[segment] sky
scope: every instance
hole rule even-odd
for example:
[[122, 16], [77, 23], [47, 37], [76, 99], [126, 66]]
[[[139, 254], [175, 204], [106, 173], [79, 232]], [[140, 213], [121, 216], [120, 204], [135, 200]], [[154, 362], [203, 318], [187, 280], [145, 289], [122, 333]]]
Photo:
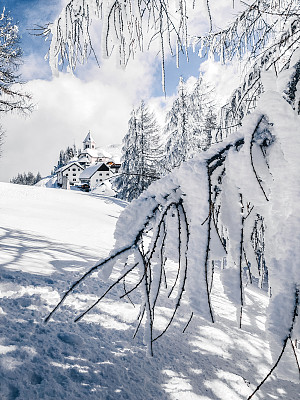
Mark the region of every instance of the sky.
[[[0, 181], [8, 181], [19, 173], [31, 171], [35, 174], [39, 171], [43, 176], [47, 176], [57, 162], [60, 150], [75, 144], [80, 148], [87, 133], [91, 131], [97, 145], [102, 148], [110, 144], [121, 143], [126, 133], [131, 111], [143, 98], [152, 110], [156, 112], [159, 122], [163, 124], [164, 112], [170, 108], [175, 96], [180, 75], [187, 80], [191, 77], [198, 77], [200, 70], [206, 75], [208, 80], [217, 86], [216, 97], [227, 97], [238, 82], [235, 71], [230, 67], [226, 67], [201, 58], [190, 50], [188, 64], [183, 56], [178, 70], [173, 56], [166, 55], [166, 95], [162, 92], [160, 59], [154, 46], [149, 52], [139, 54], [130, 62], [125, 70], [118, 67], [114, 56], [107, 60], [100, 60], [100, 69], [92, 58], [87, 65], [79, 66], [74, 76], [65, 71], [53, 78], [48, 63], [45, 59], [49, 44], [44, 38], [33, 35], [36, 26], [42, 26], [54, 20], [59, 14], [67, 0], [3, 0], [3, 5], [9, 10], [19, 28], [24, 62], [20, 70], [22, 78], [26, 82], [24, 89], [31, 94], [34, 111], [26, 117], [16, 114], [1, 115], [1, 123], [5, 131], [5, 135], [0, 162]], [[236, 11], [231, 9], [232, 0], [225, 0], [212, 3], [212, 12], [216, 28], [224, 22], [224, 13], [232, 17]], [[189, 22], [193, 32], [206, 32], [208, 25], [208, 19], [205, 11]], [[96, 52], [100, 52], [98, 31], [94, 31]], [[226, 69], [227, 78], [223, 77]]]

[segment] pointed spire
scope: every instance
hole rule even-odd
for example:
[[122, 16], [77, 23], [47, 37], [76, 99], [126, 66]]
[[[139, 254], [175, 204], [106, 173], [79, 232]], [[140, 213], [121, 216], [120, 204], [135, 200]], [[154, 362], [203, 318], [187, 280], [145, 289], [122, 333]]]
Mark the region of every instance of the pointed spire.
[[95, 141], [92, 137], [90, 131], [89, 131], [86, 137], [83, 142], [83, 143], [90, 142], [95, 142]]
[[95, 149], [96, 145], [95, 141], [92, 137], [90, 131], [89, 131], [86, 137], [83, 142], [84, 147], [83, 150], [90, 149]]

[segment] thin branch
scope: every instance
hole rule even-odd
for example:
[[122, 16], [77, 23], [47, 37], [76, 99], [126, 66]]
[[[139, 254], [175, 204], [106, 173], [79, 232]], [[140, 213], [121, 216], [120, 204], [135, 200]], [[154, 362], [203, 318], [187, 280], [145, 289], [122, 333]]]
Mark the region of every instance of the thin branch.
[[193, 317], [194, 313], [192, 312], [188, 321], [184, 328], [182, 333], [186, 333], [185, 332], [189, 325]]
[[102, 300], [110, 290], [114, 287], [125, 278], [125, 276], [129, 274], [138, 264], [138, 263], [129, 268], [125, 273], [124, 273], [111, 285], [109, 287], [99, 299], [95, 302], [85, 311], [78, 316], [74, 321], [74, 322], [78, 322]]
[[291, 338], [291, 336], [293, 329], [296, 317], [298, 315], [299, 297], [299, 290], [296, 286], [295, 289], [295, 303], [293, 312], [293, 316], [291, 326], [289, 329], [289, 333], [287, 337], [284, 340], [282, 349], [280, 354], [274, 365], [266, 376], [256, 388], [253, 392], [248, 398], [247, 400], [250, 400], [254, 395], [271, 375], [274, 371], [278, 365], [283, 355], [286, 348], [288, 342]]
[[88, 276], [106, 264], [119, 256], [124, 253], [132, 249], [133, 245], [130, 245], [116, 252], [112, 255], [94, 266], [84, 274], [82, 276], [79, 280], [75, 281], [72, 285], [64, 294], [61, 299], [58, 303], [45, 319], [44, 322], [47, 323], [56, 311], [62, 304], [65, 300], [68, 295]]
[[266, 200], [269, 201], [269, 200], [261, 183], [261, 181], [256, 171], [253, 160], [253, 152], [254, 136], [260, 124], [264, 118], [264, 115], [262, 115], [258, 122], [252, 135], [251, 141], [250, 144], [250, 157], [251, 165], [257, 181], [263, 193]]

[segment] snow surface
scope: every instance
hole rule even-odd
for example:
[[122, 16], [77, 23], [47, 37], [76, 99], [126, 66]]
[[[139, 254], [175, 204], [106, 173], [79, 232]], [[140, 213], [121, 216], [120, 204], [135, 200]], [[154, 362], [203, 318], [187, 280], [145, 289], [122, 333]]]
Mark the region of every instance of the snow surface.
[[35, 184], [35, 186], [42, 187], [53, 188], [57, 188], [57, 176], [55, 175], [51, 175], [41, 179], [40, 181]]
[[[193, 318], [185, 333], [181, 333], [190, 314], [187, 302], [183, 300], [175, 321], [165, 336], [155, 342], [153, 359], [147, 356], [141, 333], [132, 339], [138, 310], [119, 298], [122, 292], [115, 291], [78, 324], [72, 322], [77, 313], [85, 309], [106, 290], [107, 284], [100, 281], [96, 274], [79, 287], [47, 325], [43, 321], [66, 289], [100, 257], [105, 257], [114, 245], [113, 233], [118, 216], [125, 206], [125, 202], [101, 195], [0, 183], [1, 228], [0, 233], [0, 400], [81, 399], [146, 399], [233, 400], [246, 399], [269, 370], [272, 364], [265, 330], [266, 308], [268, 304], [268, 295], [254, 288], [245, 290], [244, 330], [237, 329], [235, 308], [225, 295], [219, 280], [218, 273], [215, 274], [215, 290], [212, 294], [215, 312], [218, 316], [218, 323], [212, 324], [199, 317]], [[263, 386], [253, 399], [299, 399], [299, 385], [276, 378], [275, 373]], [[165, 325], [171, 310], [168, 303], [159, 305], [158, 311], [161, 327]]]
[[108, 178], [107, 180], [106, 180], [94, 188], [91, 192], [92, 195], [101, 195], [112, 196], [112, 197], [116, 195], [116, 192], [113, 188], [112, 190], [112, 185]]

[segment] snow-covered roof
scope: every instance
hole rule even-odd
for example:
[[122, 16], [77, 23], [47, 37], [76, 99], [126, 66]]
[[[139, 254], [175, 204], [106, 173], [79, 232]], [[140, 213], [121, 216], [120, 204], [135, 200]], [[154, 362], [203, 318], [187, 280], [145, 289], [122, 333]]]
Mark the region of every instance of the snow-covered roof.
[[[80, 155], [81, 157], [81, 155], [85, 155], [87, 154], [94, 158], [95, 158], [99, 157], [98, 152], [96, 149], [86, 148], [88, 149], [83, 150]], [[101, 155], [100, 156], [101, 158]]]
[[109, 171], [109, 168], [103, 163], [99, 163], [86, 168], [80, 175], [79, 179], [89, 179], [98, 171]]
[[111, 154], [105, 150], [101, 148], [97, 148], [98, 156], [101, 157], [112, 158]]
[[73, 166], [74, 165], [75, 165], [81, 168], [81, 169], [85, 169], [76, 161], [77, 162], [73, 161], [69, 163], [60, 168], [55, 172], [57, 173], [62, 172], [67, 169]]
[[88, 157], [84, 155], [82, 155], [81, 157], [80, 155], [78, 162], [81, 163], [82, 162], [89, 163], [90, 161]]
[[89, 132], [83, 142], [83, 143], [88, 142], [95, 142], [95, 141], [92, 137], [90, 133], [91, 132]]

